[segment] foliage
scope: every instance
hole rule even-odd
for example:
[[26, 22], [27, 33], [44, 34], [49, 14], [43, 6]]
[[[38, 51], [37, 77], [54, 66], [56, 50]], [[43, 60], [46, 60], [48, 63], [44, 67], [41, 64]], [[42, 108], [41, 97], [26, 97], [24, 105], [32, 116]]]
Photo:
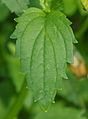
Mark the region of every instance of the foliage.
[[[57, 118], [64, 119], [88, 119], [87, 111], [88, 112], [88, 79], [87, 75], [88, 71], [88, 40], [87, 42], [88, 36], [87, 34], [88, 30], [88, 5], [87, 0], [0, 0], [0, 119], [30, 119], [28, 118], [35, 119], [54, 119], [52, 118], [59, 119]], [[78, 40], [78, 44], [73, 45], [73, 43], [77, 43]]]
[[81, 0], [86, 10], [88, 10], [88, 0]]
[[[56, 91], [60, 89], [60, 83], [62, 79], [63, 78], [67, 78], [65, 71], [66, 62], [71, 63], [73, 63], [73, 46], [72, 42], [76, 42], [76, 41], [71, 28], [69, 25], [71, 24], [70, 21], [68, 21], [62, 13], [58, 11], [53, 11], [47, 15], [48, 14], [46, 14], [40, 10], [35, 8], [31, 8], [26, 11], [25, 12], [20, 18], [16, 19], [16, 20], [18, 23], [17, 27], [15, 31], [12, 35], [11, 38], [16, 38], [18, 39], [16, 43], [16, 49], [18, 57], [20, 57], [21, 62], [21, 66], [22, 72], [26, 74], [26, 78], [29, 86], [32, 90], [33, 91], [34, 99], [36, 102], [38, 100], [41, 105], [43, 105], [43, 106], [46, 110], [49, 104], [50, 106], [50, 102], [53, 102]], [[57, 24], [56, 22], [57, 19]], [[67, 39], [70, 38], [69, 40]], [[59, 36], [59, 40], [58, 38]]]

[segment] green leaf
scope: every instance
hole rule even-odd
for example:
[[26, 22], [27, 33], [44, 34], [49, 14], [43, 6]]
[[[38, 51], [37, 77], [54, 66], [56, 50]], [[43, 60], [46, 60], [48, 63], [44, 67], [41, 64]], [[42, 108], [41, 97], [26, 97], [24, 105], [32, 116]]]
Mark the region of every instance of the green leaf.
[[64, 4], [63, 5], [63, 0], [52, 0], [51, 5], [51, 9], [56, 9], [63, 10]]
[[[75, 0], [63, 0], [64, 6], [64, 13], [68, 15], [72, 15], [76, 12], [77, 8], [77, 4], [78, 0], [77, 1]], [[69, 5], [69, 10], [68, 8]]]
[[41, 8], [40, 1], [41, 0], [29, 0], [30, 4], [30, 7], [34, 7]]
[[7, 18], [8, 14], [9, 16], [9, 11], [7, 7], [3, 4], [2, 5], [1, 0], [0, 1], [0, 22]]
[[28, 8], [29, 0], [0, 0], [12, 11], [10, 12], [14, 12], [18, 15], [22, 13], [23, 11], [24, 10]]
[[[52, 0], [51, 5], [51, 9], [57, 9], [64, 12], [65, 14], [69, 16], [70, 15], [72, 15], [76, 12], [77, 8], [77, 2], [79, 1], [71, 0]], [[69, 6], [69, 10], [68, 8]]]
[[65, 15], [59, 11], [51, 11], [53, 12], [47, 14], [42, 11], [42, 10], [35, 8], [31, 8], [27, 10], [26, 10], [24, 14], [16, 20], [18, 23], [18, 24], [15, 31], [11, 37], [12, 39], [17, 38], [16, 47], [17, 55], [20, 59], [22, 72], [26, 74], [26, 78], [29, 86], [32, 90], [34, 98], [34, 100], [39, 102], [45, 110], [46, 110], [53, 101], [57, 91], [61, 88], [61, 82], [63, 78], [67, 78], [65, 70], [66, 68], [66, 63], [72, 63], [73, 61], [73, 42], [75, 43], [76, 41], [71, 28], [70, 26], [71, 22], [67, 19]]
[[82, 3], [86, 10], [88, 10], [88, 0], [81, 0]]

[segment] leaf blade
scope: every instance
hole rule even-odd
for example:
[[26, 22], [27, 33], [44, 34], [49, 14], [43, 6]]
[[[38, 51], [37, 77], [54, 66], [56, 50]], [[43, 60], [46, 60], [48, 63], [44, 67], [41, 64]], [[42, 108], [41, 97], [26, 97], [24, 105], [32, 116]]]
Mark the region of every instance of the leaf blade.
[[[51, 103], [52, 102], [53, 102], [57, 91], [61, 88], [61, 83], [63, 78], [67, 78], [65, 68], [66, 70], [66, 64], [67, 62], [72, 63], [73, 55], [73, 41], [74, 37], [71, 27], [68, 25], [72, 24], [70, 22], [61, 12], [55, 11], [46, 15], [43, 11], [36, 8], [31, 8], [27, 10], [26, 11], [22, 16], [17, 19], [18, 24], [15, 31], [12, 36], [12, 38], [17, 38], [17, 44], [18, 54], [20, 58], [22, 72], [26, 74], [26, 78], [29, 86], [33, 93], [34, 100], [39, 102], [42, 107], [46, 110], [47, 110]], [[64, 33], [65, 31], [66, 29], [66, 33]], [[69, 38], [69, 42], [68, 40]], [[70, 48], [70, 52], [69, 50]]]
[[12, 11], [10, 12], [14, 12], [18, 15], [23, 12], [23, 10], [27, 9], [29, 4], [29, 0], [2, 0], [2, 2]]

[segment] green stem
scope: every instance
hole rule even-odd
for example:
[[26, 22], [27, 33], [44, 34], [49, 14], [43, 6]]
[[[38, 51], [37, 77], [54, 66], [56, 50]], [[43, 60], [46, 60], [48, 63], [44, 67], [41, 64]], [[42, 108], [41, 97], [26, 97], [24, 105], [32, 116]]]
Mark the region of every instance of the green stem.
[[26, 87], [26, 81], [24, 81], [23, 85], [19, 94], [15, 102], [10, 110], [4, 119], [14, 119], [18, 114], [22, 107], [24, 103], [24, 101], [28, 93], [28, 89]]
[[50, 7], [48, 3], [48, 2], [45, 1], [47, 0], [40, 0], [40, 4], [45, 12], [50, 12]]

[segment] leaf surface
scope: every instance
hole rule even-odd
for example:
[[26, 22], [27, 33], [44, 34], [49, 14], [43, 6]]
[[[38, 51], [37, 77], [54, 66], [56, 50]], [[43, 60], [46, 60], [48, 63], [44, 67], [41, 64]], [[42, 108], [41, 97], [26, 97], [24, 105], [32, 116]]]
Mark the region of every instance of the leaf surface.
[[86, 10], [88, 11], [88, 0], [81, 0], [82, 3]]
[[0, 1], [0, 22], [1, 22], [6, 19], [9, 14], [9, 10], [8, 9], [5, 5], [1, 3], [1, 0]]
[[32, 90], [35, 102], [38, 101], [45, 110], [46, 110], [53, 101], [57, 91], [61, 89], [61, 83], [63, 78], [67, 78], [65, 68], [66, 70], [66, 63], [73, 63], [73, 43], [77, 42], [76, 41], [72, 30], [70, 26], [71, 22], [67, 19], [65, 15], [59, 11], [51, 11], [53, 12], [47, 14], [42, 11], [42, 10], [35, 8], [28, 8], [30, 9], [26, 10], [24, 14], [16, 20], [18, 23], [18, 24], [15, 31], [12, 35], [11, 38], [17, 38], [16, 47], [17, 55], [20, 59], [22, 72], [26, 74], [26, 78], [29, 86], [31, 89]]
[[23, 11], [24, 10], [28, 8], [29, 0], [0, 0], [12, 11], [10, 12], [14, 12], [18, 15], [22, 13]]

